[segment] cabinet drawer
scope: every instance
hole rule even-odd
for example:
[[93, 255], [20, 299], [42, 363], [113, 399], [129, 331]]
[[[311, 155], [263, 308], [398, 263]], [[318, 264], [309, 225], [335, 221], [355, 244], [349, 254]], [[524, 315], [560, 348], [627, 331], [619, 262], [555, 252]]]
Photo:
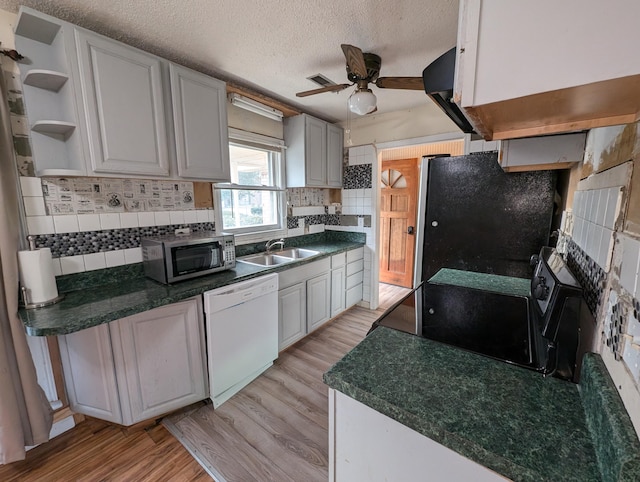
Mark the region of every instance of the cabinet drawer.
[[360, 260], [353, 262], [347, 264], [347, 273], [346, 271], [347, 276], [349, 276], [353, 274], [363, 270], [364, 268], [364, 262], [361, 258]]
[[350, 263], [354, 261], [359, 260], [364, 258], [364, 247], [361, 247], [356, 249], [348, 251], [346, 254], [347, 254], [347, 263]]
[[301, 266], [292, 268], [279, 273], [279, 289], [282, 289], [315, 277], [330, 271], [331, 263], [331, 259], [328, 257], [321, 260]]
[[340, 267], [345, 265], [346, 263], [346, 254], [347, 253], [344, 252], [331, 256], [331, 267], [332, 269]]
[[363, 281], [363, 271], [359, 271], [351, 275], [348, 275], [346, 279], [346, 288], [349, 289], [353, 287], [358, 284], [361, 284]]
[[363, 288], [361, 283], [351, 288], [347, 289], [346, 294], [346, 307], [348, 308], [356, 304], [362, 300], [362, 296]]

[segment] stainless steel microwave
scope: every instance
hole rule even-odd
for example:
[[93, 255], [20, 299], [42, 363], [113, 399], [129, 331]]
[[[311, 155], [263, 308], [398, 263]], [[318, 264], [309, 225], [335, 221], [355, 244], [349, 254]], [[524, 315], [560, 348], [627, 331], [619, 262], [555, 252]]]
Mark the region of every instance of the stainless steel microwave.
[[141, 238], [144, 271], [146, 276], [162, 283], [169, 284], [233, 268], [235, 267], [235, 240], [233, 235], [227, 234], [217, 235], [212, 232], [204, 232], [185, 235], [171, 235]]

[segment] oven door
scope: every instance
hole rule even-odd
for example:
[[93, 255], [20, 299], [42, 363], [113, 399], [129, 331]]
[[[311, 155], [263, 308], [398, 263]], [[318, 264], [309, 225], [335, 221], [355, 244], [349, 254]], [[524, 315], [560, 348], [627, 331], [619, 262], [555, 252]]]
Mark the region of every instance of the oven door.
[[224, 267], [224, 247], [221, 242], [212, 240], [196, 244], [178, 245], [166, 245], [166, 251], [168, 282], [169, 283], [191, 278], [209, 273]]

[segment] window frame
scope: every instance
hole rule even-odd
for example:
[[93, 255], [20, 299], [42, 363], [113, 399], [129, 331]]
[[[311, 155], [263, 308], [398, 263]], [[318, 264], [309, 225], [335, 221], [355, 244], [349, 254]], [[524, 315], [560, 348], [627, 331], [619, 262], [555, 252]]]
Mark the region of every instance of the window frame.
[[[278, 237], [283, 237], [287, 234], [286, 215], [285, 157], [285, 148], [283, 140], [235, 129], [229, 127], [229, 145], [265, 151], [275, 154], [269, 156], [272, 170], [274, 186], [262, 186], [242, 185], [229, 182], [213, 183], [214, 207], [216, 230], [235, 235], [237, 245], [263, 241]], [[221, 191], [226, 189], [275, 192], [276, 198], [276, 213], [277, 221], [275, 225], [261, 226], [251, 226], [225, 229], [223, 222]]]

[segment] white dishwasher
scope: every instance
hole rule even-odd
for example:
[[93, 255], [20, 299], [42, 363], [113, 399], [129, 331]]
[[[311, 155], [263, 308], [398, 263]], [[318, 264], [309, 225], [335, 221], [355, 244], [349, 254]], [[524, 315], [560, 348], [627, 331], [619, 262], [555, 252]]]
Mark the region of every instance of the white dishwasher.
[[278, 354], [278, 274], [271, 274], [209, 291], [204, 293], [204, 306], [206, 317], [207, 347], [210, 393], [214, 408], [218, 407], [272, 365]]

